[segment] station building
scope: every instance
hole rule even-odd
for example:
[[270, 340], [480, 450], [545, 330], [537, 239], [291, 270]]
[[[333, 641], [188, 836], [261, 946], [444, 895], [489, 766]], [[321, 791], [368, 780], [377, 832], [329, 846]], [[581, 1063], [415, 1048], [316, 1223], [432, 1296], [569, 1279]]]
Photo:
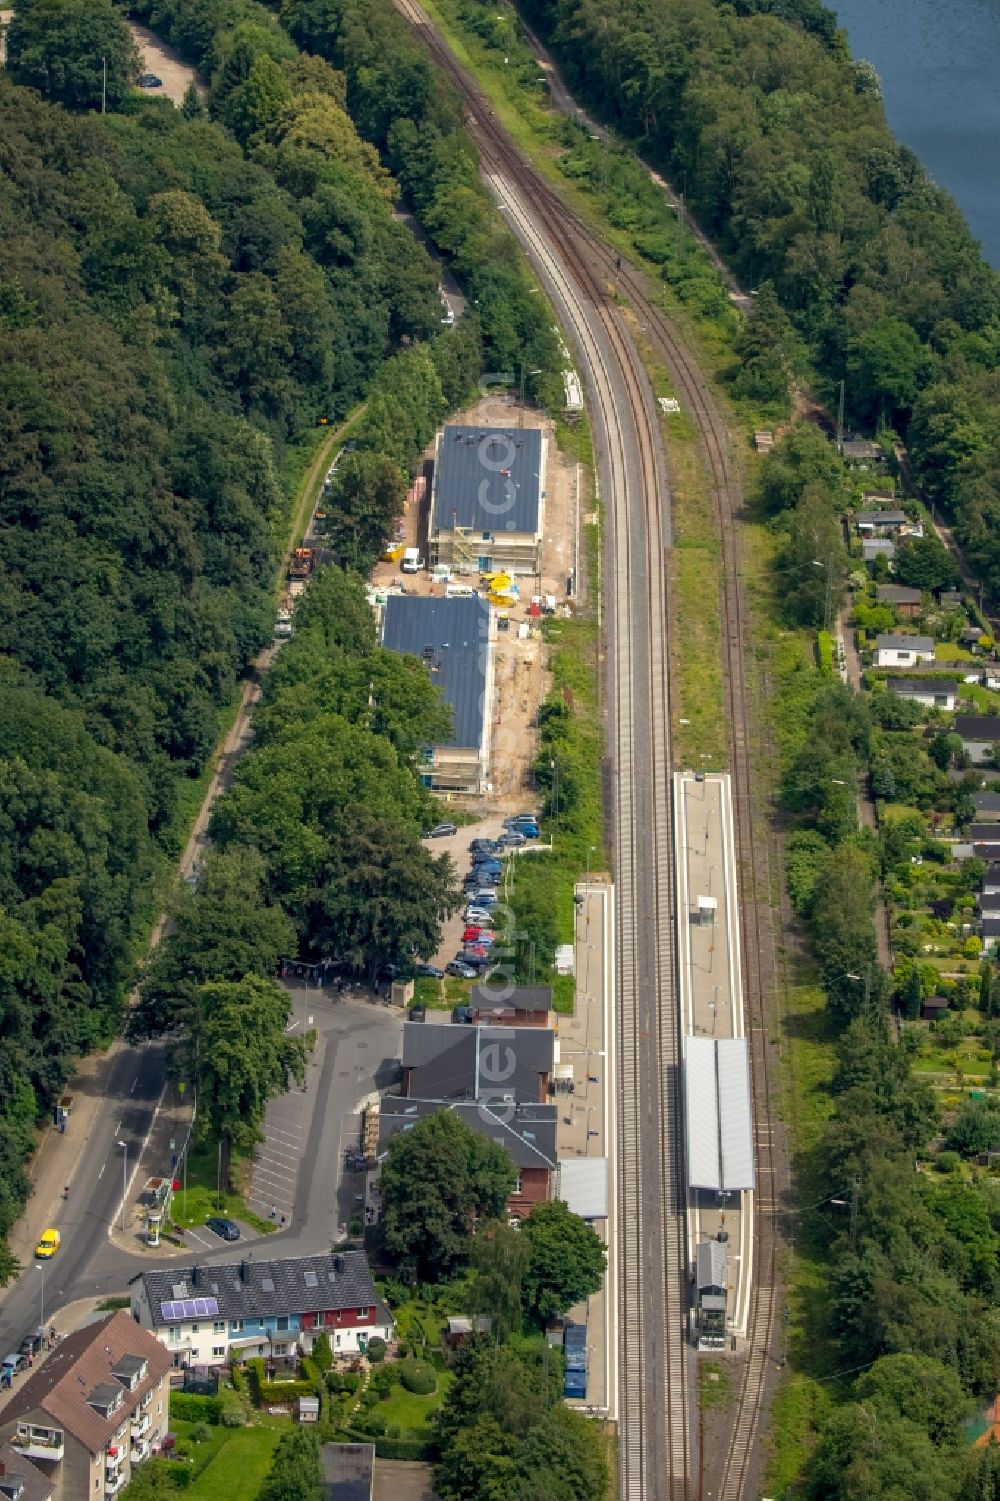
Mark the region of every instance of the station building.
[[446, 565], [455, 573], [502, 573], [540, 576], [546, 489], [546, 441], [539, 429], [447, 425], [437, 440], [429, 520], [429, 559], [431, 567]]

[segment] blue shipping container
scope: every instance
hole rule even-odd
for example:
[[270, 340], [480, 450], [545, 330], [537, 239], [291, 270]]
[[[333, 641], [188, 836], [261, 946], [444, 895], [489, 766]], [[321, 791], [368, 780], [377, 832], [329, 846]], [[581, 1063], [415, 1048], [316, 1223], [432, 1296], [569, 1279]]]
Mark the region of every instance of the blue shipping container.
[[564, 1384], [564, 1396], [579, 1399], [586, 1399], [587, 1389], [587, 1376], [586, 1371], [569, 1370], [565, 1373]]

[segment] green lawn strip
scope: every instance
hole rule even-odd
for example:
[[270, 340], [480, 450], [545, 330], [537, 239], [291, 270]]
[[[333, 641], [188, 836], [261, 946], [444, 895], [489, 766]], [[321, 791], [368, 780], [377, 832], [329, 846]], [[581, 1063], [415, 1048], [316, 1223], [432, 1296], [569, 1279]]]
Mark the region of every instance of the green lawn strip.
[[281, 1426], [255, 1426], [238, 1429], [222, 1429], [223, 1443], [183, 1494], [193, 1501], [235, 1501], [241, 1497], [253, 1498], [271, 1469], [274, 1452], [282, 1432]]
[[[274, 1223], [259, 1217], [249, 1210], [241, 1192], [223, 1190], [221, 1197], [217, 1194], [217, 1148], [210, 1146], [192, 1147], [188, 1155], [186, 1182], [186, 1193], [183, 1187], [174, 1194], [171, 1212], [173, 1223], [180, 1228], [201, 1226], [210, 1216], [221, 1215], [238, 1219], [263, 1233], [270, 1233], [277, 1228]], [[250, 1161], [234, 1155], [232, 1165], [233, 1180], [242, 1184], [249, 1173]]]

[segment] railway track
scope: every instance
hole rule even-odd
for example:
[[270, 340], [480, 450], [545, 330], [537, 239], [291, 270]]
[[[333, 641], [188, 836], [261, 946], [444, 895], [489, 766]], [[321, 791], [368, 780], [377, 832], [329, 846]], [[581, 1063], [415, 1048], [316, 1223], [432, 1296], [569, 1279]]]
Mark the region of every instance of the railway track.
[[[726, 1501], [745, 1497], [764, 1410], [778, 1305], [776, 1196], [779, 1189], [771, 1119], [766, 1001], [777, 963], [767, 840], [754, 838], [752, 696], [745, 651], [750, 625], [740, 574], [738, 524], [744, 501], [726, 422], [681, 341], [639, 272], [617, 258], [512, 147], [481, 91], [435, 31], [416, 0], [395, 1], [462, 96], [491, 186], [557, 302], [571, 313], [569, 323], [605, 434], [606, 497], [610, 497], [615, 677], [609, 684], [614, 732], [619, 956], [619, 1088], [621, 1149], [617, 1185], [622, 1268], [619, 1312], [622, 1341], [619, 1453], [622, 1497], [654, 1501], [702, 1495], [690, 1424], [695, 1399], [684, 1330], [687, 1290], [684, 1238], [685, 1195], [671, 849], [668, 626], [663, 563], [670, 513], [658, 501], [666, 493], [658, 466], [658, 433], [647, 381], [609, 293], [612, 286], [627, 298], [666, 363], [679, 397], [697, 425], [723, 544], [724, 655], [736, 825], [758, 1189], [748, 1347], [740, 1378], [734, 1426], [718, 1494]], [[629, 454], [621, 405], [614, 396], [616, 367], [635, 425], [635, 450]], [[584, 334], [594, 313], [603, 336]], [[543, 241], [556, 248], [566, 272], [556, 266]], [[659, 1141], [659, 1160], [650, 1152], [650, 1137]]]

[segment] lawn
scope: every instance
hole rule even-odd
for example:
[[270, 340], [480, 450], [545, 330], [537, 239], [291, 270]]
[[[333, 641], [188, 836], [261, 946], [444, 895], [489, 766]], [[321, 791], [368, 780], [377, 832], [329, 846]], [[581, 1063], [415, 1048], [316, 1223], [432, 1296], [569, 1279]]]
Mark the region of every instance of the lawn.
[[426, 1438], [429, 1433], [432, 1418], [442, 1404], [453, 1378], [450, 1372], [443, 1372], [439, 1370], [437, 1374], [437, 1387], [434, 1393], [426, 1396], [417, 1395], [408, 1391], [399, 1384], [394, 1387], [389, 1398], [379, 1401], [372, 1410], [391, 1427], [399, 1426], [402, 1435], [409, 1433], [418, 1438]]
[[[274, 1451], [283, 1430], [280, 1426], [250, 1426], [238, 1429], [210, 1426], [202, 1443], [191, 1439], [196, 1423], [178, 1419], [170, 1423], [170, 1431], [176, 1436], [178, 1452], [190, 1458], [179, 1481], [175, 1479], [184, 1461], [161, 1461], [153, 1458], [143, 1467], [123, 1494], [123, 1501], [134, 1496], [137, 1500], [154, 1495], [183, 1495], [194, 1501], [252, 1501], [270, 1470]], [[189, 1484], [181, 1483], [189, 1476]]]
[[941, 662], [971, 662], [977, 660], [972, 652], [954, 642], [941, 641], [935, 643], [935, 660]]
[[223, 1442], [209, 1462], [183, 1494], [193, 1501], [234, 1501], [238, 1498], [253, 1498], [270, 1470], [274, 1451], [282, 1432], [280, 1428], [255, 1426], [242, 1429], [224, 1429], [212, 1430], [223, 1435]]
[[[216, 1192], [217, 1174], [217, 1149], [213, 1146], [193, 1148], [188, 1154], [186, 1193], [183, 1188], [174, 1195], [171, 1212], [174, 1225], [183, 1228], [200, 1226], [211, 1216], [220, 1214], [240, 1220], [263, 1233], [275, 1231], [275, 1225], [256, 1216], [248, 1208], [242, 1195], [234, 1191], [223, 1192], [220, 1199]], [[249, 1161], [234, 1155], [232, 1163], [233, 1178], [238, 1183], [242, 1183], [249, 1170]]]

